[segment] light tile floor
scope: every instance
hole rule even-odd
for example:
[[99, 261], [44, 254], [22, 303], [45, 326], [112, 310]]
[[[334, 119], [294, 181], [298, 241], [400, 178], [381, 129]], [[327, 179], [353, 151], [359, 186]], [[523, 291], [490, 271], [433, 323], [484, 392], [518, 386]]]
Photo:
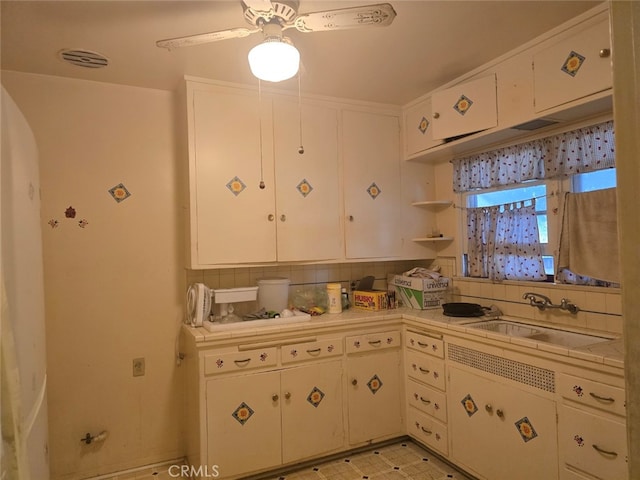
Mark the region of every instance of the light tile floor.
[[[471, 478], [463, 474], [417, 444], [409, 440], [405, 440], [396, 443], [375, 447], [370, 450], [345, 455], [325, 462], [270, 476], [260, 476], [265, 480], [427, 480], [471, 480]], [[96, 477], [97, 480], [174, 480], [176, 476], [168, 473], [169, 464], [111, 477]]]
[[374, 448], [368, 451], [346, 455], [340, 458], [268, 478], [268, 480], [360, 480], [364, 479], [377, 480], [472, 480], [466, 476], [410, 440]]

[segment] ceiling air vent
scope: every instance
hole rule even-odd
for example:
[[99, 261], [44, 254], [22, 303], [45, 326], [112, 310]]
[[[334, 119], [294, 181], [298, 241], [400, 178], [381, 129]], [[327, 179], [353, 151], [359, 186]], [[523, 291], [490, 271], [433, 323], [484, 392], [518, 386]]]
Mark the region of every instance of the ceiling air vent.
[[87, 68], [99, 68], [106, 67], [109, 62], [108, 58], [99, 53], [87, 50], [77, 49], [67, 49], [59, 52], [60, 58], [65, 61], [74, 65]]

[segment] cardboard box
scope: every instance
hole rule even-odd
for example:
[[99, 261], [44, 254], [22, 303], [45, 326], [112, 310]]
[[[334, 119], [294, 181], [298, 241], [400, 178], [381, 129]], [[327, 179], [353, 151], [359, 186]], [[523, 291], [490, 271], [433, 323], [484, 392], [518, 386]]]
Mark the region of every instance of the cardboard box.
[[361, 309], [374, 311], [381, 310], [386, 310], [388, 307], [388, 293], [385, 291], [363, 291], [355, 290], [353, 293], [353, 307]]
[[389, 285], [395, 287], [398, 297], [405, 306], [416, 309], [429, 309], [440, 308], [445, 301], [445, 295], [451, 284], [450, 278], [446, 277], [442, 277], [437, 280], [427, 278], [409, 277], [401, 275], [394, 275], [390, 280]]

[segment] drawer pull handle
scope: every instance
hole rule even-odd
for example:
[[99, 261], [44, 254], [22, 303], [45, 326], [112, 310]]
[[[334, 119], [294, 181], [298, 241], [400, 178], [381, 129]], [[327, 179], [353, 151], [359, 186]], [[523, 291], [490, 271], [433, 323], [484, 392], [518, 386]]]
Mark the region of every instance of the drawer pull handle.
[[370, 340], [368, 343], [372, 346], [379, 346], [381, 344], [381, 340]]
[[417, 342], [420, 347], [424, 348], [429, 347], [429, 344], [418, 341], [419, 342]]
[[431, 430], [425, 429], [425, 428], [421, 426], [420, 429], [421, 427], [422, 432], [423, 432], [428, 435], [431, 435], [433, 432]]
[[599, 395], [592, 392], [589, 392], [590, 396], [597, 400], [604, 402], [612, 403], [615, 402], [615, 399], [611, 397], [604, 397]]
[[251, 358], [245, 358], [247, 359], [238, 360], [234, 360], [234, 362], [237, 366], [242, 367], [246, 366], [250, 362]]
[[430, 373], [430, 370], [426, 369], [421, 368], [423, 367], [418, 367], [420, 372], [424, 374], [426, 374]]
[[310, 355], [316, 355], [320, 353], [321, 352], [321, 348], [318, 348], [314, 349], [307, 349], [306, 352]]
[[602, 449], [595, 444], [592, 444], [592, 446], [595, 450], [601, 454], [614, 457], [616, 457], [619, 455], [615, 452], [611, 451], [609, 451]]
[[420, 398], [421, 402], [423, 402], [423, 403], [428, 405], [431, 404], [431, 401], [423, 398], [422, 396], [418, 397]]

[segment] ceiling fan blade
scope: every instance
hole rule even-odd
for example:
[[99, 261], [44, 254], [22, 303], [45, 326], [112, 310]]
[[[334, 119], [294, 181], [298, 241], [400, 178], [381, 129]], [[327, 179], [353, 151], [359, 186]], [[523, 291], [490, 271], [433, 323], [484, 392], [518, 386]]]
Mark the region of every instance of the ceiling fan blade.
[[273, 6], [270, 0], [241, 0], [247, 7], [251, 9], [258, 14], [271, 12], [273, 10]]
[[248, 36], [253, 33], [261, 31], [257, 28], [253, 29], [241, 27], [219, 31], [206, 33], [156, 41], [156, 46], [169, 49], [196, 45], [234, 38], [240, 38]]
[[307, 32], [348, 29], [370, 26], [389, 26], [397, 14], [390, 3], [382, 3], [334, 10], [314, 12], [299, 15], [292, 26], [287, 28], [293, 27], [302, 32]]

